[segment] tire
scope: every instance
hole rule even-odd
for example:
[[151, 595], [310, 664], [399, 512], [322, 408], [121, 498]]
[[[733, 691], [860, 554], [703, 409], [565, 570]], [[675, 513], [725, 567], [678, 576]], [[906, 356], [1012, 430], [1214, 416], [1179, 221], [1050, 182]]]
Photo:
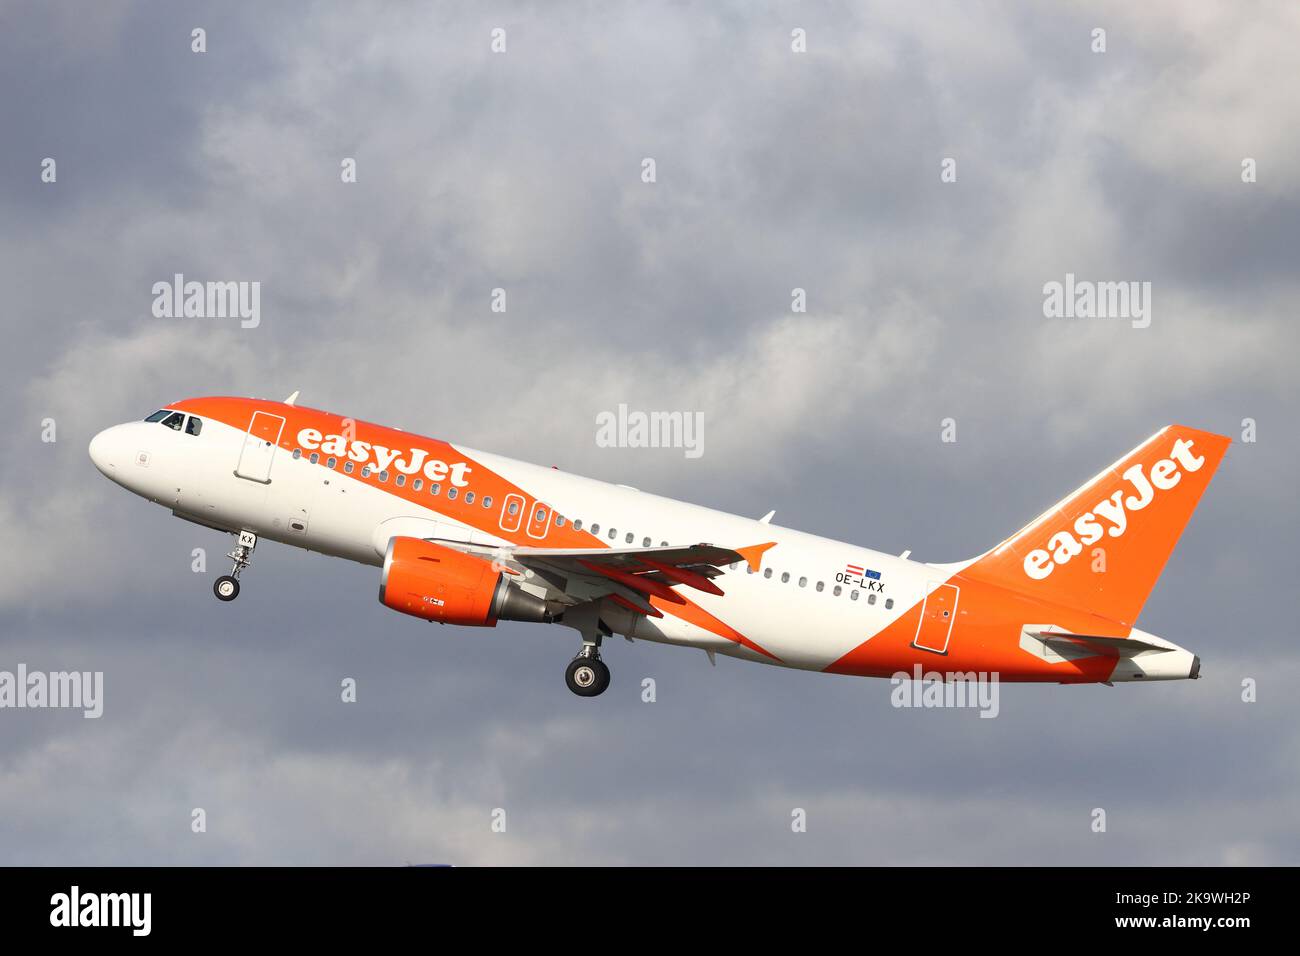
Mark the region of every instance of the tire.
[[577, 657], [566, 668], [565, 676], [566, 684], [573, 693], [582, 697], [597, 697], [609, 686], [611, 677], [609, 669], [599, 658]]
[[214, 583], [213, 590], [215, 595], [220, 601], [227, 602], [233, 601], [238, 595], [240, 590], [240, 586], [238, 580], [229, 575], [225, 575], [218, 578]]

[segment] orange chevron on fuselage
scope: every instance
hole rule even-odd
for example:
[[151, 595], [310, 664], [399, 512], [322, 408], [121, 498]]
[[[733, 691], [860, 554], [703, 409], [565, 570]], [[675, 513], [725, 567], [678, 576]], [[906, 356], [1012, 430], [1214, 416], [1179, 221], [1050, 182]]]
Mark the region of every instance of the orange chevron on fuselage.
[[[312, 441], [323, 443], [326, 436], [339, 436], [347, 449], [363, 445], [370, 451], [355, 463], [367, 462], [375, 466], [365, 478], [358, 471], [353, 477], [389, 494], [428, 509], [430, 498], [415, 490], [413, 482], [380, 481], [382, 459], [374, 456], [374, 448], [382, 448], [385, 454], [395, 451], [424, 453], [423, 462], [438, 462], [451, 466], [464, 464], [463, 474], [472, 475], [477, 501], [505, 502], [512, 496], [527, 502], [537, 501], [528, 490], [517, 486], [447, 442], [315, 409], [253, 399], [217, 397], [187, 399], [169, 406], [243, 430], [256, 410], [283, 416], [286, 422], [278, 443], [282, 450], [292, 453], [304, 431], [318, 432], [321, 437]], [[528, 534], [529, 521], [526, 515], [513, 530], [499, 520], [496, 512], [468, 502], [462, 494], [455, 499], [437, 498], [438, 512], [477, 530], [504, 539], [517, 546], [537, 543]], [[775, 660], [780, 659], [682, 595], [680, 604], [655, 599], [654, 607]], [[607, 542], [566, 522], [562, 527], [548, 521], [546, 545], [557, 548], [608, 548]], [[325, 456], [317, 465], [324, 468]], [[441, 468], [432, 474], [444, 474]]]

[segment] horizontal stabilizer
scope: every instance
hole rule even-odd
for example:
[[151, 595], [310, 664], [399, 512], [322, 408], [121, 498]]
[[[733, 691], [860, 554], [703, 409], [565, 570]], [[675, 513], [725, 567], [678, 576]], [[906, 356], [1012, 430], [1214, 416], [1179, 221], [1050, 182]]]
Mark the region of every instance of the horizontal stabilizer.
[[1037, 631], [1032, 634], [1045, 642], [1056, 644], [1081, 644], [1102, 650], [1114, 650], [1119, 652], [1120, 656], [1129, 656], [1145, 651], [1166, 651], [1172, 649], [1167, 646], [1152, 643], [1138, 639], [1095, 635], [1086, 635], [1052, 631]]

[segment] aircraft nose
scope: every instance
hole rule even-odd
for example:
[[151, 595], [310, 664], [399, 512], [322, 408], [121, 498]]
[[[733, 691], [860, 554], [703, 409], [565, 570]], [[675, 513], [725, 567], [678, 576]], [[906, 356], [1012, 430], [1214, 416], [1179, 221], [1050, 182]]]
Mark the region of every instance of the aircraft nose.
[[90, 442], [88, 450], [89, 456], [98, 470], [109, 478], [116, 479], [116, 473], [122, 463], [116, 447], [120, 443], [115, 440], [114, 428], [109, 428], [95, 435]]

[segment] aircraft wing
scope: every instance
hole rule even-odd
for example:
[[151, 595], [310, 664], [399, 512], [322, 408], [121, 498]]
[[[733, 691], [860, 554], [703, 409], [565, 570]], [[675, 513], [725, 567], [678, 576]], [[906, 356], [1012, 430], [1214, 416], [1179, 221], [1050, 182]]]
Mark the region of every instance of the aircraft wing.
[[540, 547], [518, 547], [509, 549], [509, 553], [522, 563], [531, 565], [537, 563], [572, 571], [590, 564], [631, 572], [645, 571], [649, 566], [645, 563], [647, 559], [673, 567], [694, 567], [711, 569], [716, 574], [724, 566], [746, 560], [745, 556], [734, 550], [703, 543], [689, 546], [612, 549], [606, 548], [584, 549], [555, 549]]
[[687, 546], [631, 548], [558, 549], [528, 546], [497, 549], [493, 553], [498, 561], [517, 564], [532, 571], [578, 604], [610, 596], [630, 610], [650, 616], [663, 617], [649, 599], [656, 598], [663, 604], [686, 604], [686, 599], [675, 590], [681, 586], [716, 595], [725, 593], [714, 581], [727, 565], [744, 562], [757, 571], [763, 555], [772, 543], [732, 549], [705, 543]]
[[545, 582], [556, 600], [574, 605], [610, 597], [635, 612], [657, 617], [663, 616], [649, 600], [653, 596], [662, 604], [687, 604], [687, 599], [676, 590], [681, 587], [717, 595], [724, 593], [713, 581], [726, 566], [746, 561], [752, 570], [758, 571], [764, 554], [775, 542], [732, 548], [706, 543], [683, 546], [636, 548], [600, 548], [566, 549], [504, 544], [445, 536], [447, 530], [436, 521], [420, 518], [399, 518], [381, 523], [374, 532], [373, 543], [377, 554], [384, 554], [391, 538], [402, 535], [424, 539], [496, 562], [503, 573], [518, 576], [530, 571]]

